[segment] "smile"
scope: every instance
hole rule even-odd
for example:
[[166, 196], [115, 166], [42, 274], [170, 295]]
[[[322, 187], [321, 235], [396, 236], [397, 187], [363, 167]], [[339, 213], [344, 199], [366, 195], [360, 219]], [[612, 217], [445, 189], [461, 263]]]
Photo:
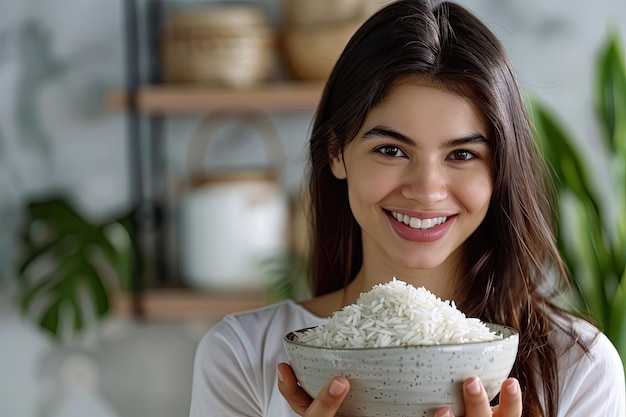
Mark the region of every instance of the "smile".
[[416, 229], [426, 230], [445, 223], [448, 217], [438, 217], [422, 219], [413, 217], [403, 214], [395, 212], [390, 212], [392, 217], [410, 227]]

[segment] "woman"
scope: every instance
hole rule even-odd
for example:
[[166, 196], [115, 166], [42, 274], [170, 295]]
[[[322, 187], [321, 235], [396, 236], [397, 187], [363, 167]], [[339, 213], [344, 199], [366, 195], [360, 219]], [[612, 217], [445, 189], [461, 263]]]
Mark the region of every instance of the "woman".
[[[197, 349], [190, 416], [333, 416], [350, 388], [347, 378], [334, 378], [314, 401], [299, 388], [282, 352], [282, 337], [290, 330], [322, 324], [333, 312], [356, 301], [359, 294], [396, 277], [415, 286], [424, 286], [442, 299], [453, 299], [460, 310], [484, 321], [509, 325], [520, 331], [519, 354], [511, 376], [502, 386], [498, 404], [491, 408], [480, 380], [471, 377], [464, 384], [466, 416], [624, 416], [625, 408], [624, 368], [613, 346], [604, 335], [582, 320], [569, 315], [552, 301], [568, 276], [555, 244], [546, 171], [536, 145], [512, 67], [498, 39], [475, 17], [459, 5], [421, 0], [394, 1], [370, 18], [351, 39], [329, 78], [317, 112], [311, 137], [309, 177], [314, 230], [311, 264], [314, 298], [299, 305], [289, 300], [262, 309], [226, 317], [209, 331]], [[452, 416], [449, 409], [439, 409], [436, 417]]]

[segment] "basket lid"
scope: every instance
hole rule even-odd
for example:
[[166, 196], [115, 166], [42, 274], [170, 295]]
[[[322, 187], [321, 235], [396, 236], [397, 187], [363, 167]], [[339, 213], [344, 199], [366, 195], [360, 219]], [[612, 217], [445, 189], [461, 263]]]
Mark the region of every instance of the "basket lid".
[[261, 29], [269, 27], [269, 23], [264, 12], [261, 8], [253, 6], [237, 5], [211, 5], [209, 6], [195, 7], [191, 9], [187, 9], [170, 13], [166, 20], [166, 30], [189, 29], [207, 30], [212, 28], [218, 30], [233, 28], [243, 29], [248, 28]]

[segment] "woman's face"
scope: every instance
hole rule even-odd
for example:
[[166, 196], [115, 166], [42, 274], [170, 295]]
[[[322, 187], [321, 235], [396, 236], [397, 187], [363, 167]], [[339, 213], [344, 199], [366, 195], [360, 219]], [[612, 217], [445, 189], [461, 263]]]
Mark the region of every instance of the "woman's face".
[[[332, 171], [337, 178], [347, 180], [350, 205], [354, 216], [362, 229], [364, 265], [376, 265], [377, 273], [392, 273], [397, 276], [410, 275], [417, 269], [455, 268], [463, 244], [482, 222], [487, 212], [493, 187], [491, 166], [492, 156], [488, 126], [483, 116], [471, 103], [462, 97], [441, 89], [411, 84], [400, 84], [393, 89], [390, 95], [369, 113], [358, 135], [346, 148], [343, 154], [331, 159]], [[380, 279], [391, 279], [390, 275]]]

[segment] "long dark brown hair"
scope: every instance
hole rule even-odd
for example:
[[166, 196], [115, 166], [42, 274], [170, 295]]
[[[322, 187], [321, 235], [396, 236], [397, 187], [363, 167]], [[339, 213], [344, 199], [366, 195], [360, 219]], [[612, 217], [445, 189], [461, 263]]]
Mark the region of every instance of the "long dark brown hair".
[[524, 416], [556, 416], [558, 403], [557, 354], [549, 336], [555, 325], [553, 318], [567, 316], [552, 300], [560, 285], [552, 285], [552, 292], [546, 293], [546, 282], [567, 283], [567, 272], [555, 242], [554, 215], [551, 209], [552, 192], [545, 165], [537, 146], [512, 65], [496, 36], [469, 11], [454, 3], [423, 0], [402, 0], [391, 3], [372, 16], [352, 37], [329, 77], [315, 117], [310, 144], [309, 174], [313, 225], [311, 270], [314, 295], [321, 295], [343, 288], [354, 279], [362, 264], [361, 231], [349, 208], [346, 180], [336, 180], [330, 169], [330, 157], [339, 154], [357, 134], [369, 111], [381, 101], [396, 84], [414, 80], [441, 88], [466, 97], [481, 111], [490, 125], [493, 150], [494, 189], [486, 218], [466, 243], [464, 252], [466, 269], [455, 291], [459, 296], [458, 306], [469, 315], [515, 327], [520, 333], [519, 353], [512, 375], [518, 378], [524, 392]]

